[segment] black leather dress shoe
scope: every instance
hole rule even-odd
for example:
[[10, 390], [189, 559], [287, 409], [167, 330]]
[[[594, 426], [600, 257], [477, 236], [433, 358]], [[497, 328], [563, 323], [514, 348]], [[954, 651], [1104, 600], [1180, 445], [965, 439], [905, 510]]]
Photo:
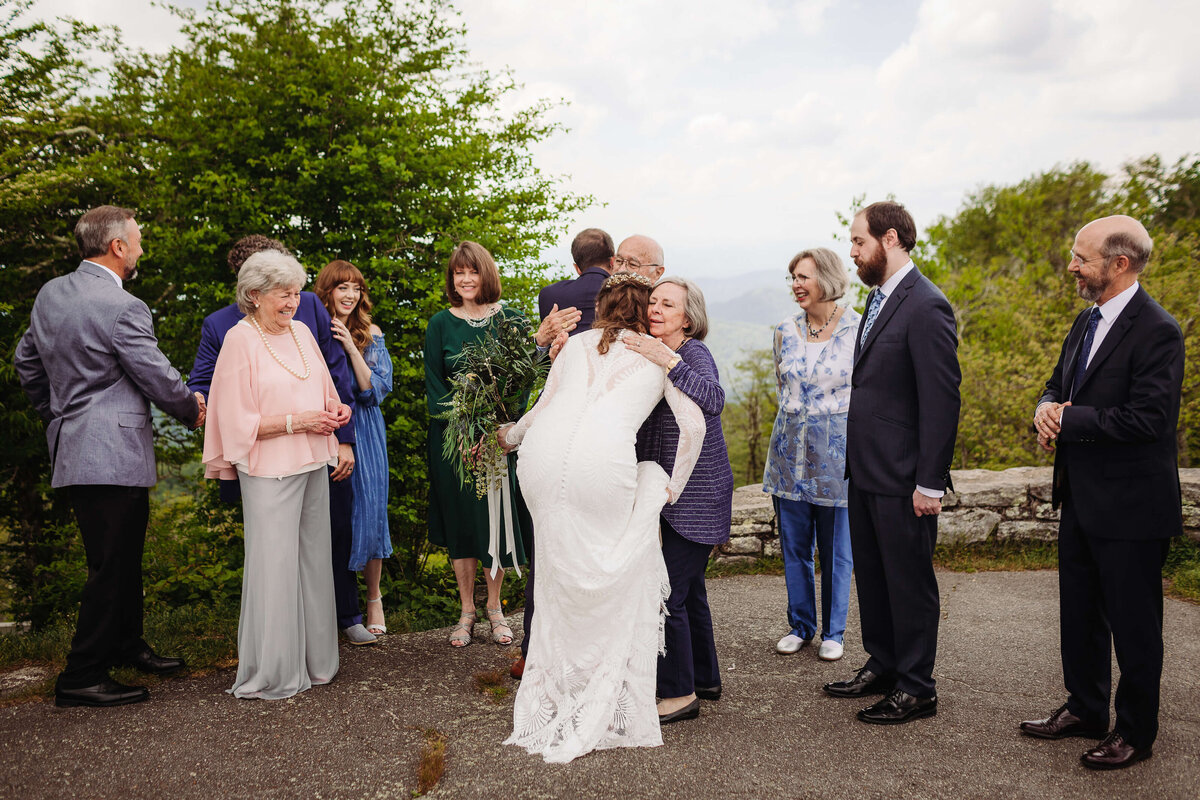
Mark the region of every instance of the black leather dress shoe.
[[823, 691], [834, 697], [853, 698], [873, 694], [887, 694], [894, 686], [894, 679], [878, 675], [864, 667], [851, 680], [828, 683], [823, 686]]
[[1115, 732], [1110, 734], [1099, 744], [1081, 755], [1081, 761], [1087, 767], [1099, 770], [1107, 770], [1125, 768], [1152, 756], [1152, 747], [1136, 748], [1126, 742], [1121, 735]]
[[695, 687], [694, 691], [698, 698], [711, 701], [717, 701], [721, 699], [722, 693], [722, 686], [718, 685], [715, 687], [704, 688], [700, 687]]
[[76, 689], [55, 688], [55, 705], [61, 707], [89, 706], [104, 707], [122, 705], [144, 701], [150, 696], [146, 687], [125, 685], [111, 679], [106, 679], [95, 685]]
[[901, 724], [912, 720], [935, 715], [937, 711], [937, 696], [919, 698], [897, 689], [892, 691], [888, 696], [858, 713], [857, 718], [863, 722], [873, 724]]
[[663, 725], [675, 722], [694, 719], [698, 717], [700, 712], [700, 703], [698, 698], [684, 707], [668, 714], [660, 714], [659, 719], [660, 725]]
[[145, 673], [161, 675], [172, 673], [184, 667], [185, 663], [183, 659], [159, 656], [150, 649], [147, 649], [125, 660], [124, 664]]
[[1087, 722], [1069, 712], [1066, 703], [1045, 719], [1024, 721], [1020, 723], [1020, 731], [1027, 735], [1039, 738], [1055, 740], [1068, 737], [1105, 738], [1108, 726]]

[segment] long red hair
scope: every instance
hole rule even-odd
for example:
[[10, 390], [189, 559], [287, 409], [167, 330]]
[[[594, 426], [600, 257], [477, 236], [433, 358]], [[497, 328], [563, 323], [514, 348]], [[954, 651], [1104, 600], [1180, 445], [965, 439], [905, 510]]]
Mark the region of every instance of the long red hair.
[[349, 262], [342, 260], [335, 260], [328, 263], [318, 275], [313, 289], [334, 319], [338, 316], [334, 308], [332, 294], [334, 288], [343, 283], [356, 283], [361, 291], [360, 300], [347, 319], [347, 327], [350, 332], [355, 345], [363, 353], [372, 340], [370, 331], [372, 320], [370, 313], [372, 306], [362, 273], [359, 269]]

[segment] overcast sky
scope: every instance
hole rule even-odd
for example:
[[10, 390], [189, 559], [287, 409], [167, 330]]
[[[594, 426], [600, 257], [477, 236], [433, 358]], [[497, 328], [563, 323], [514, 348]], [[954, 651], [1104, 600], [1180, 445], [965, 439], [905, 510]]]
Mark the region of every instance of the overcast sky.
[[[986, 183], [1013, 183], [1037, 171], [1083, 159], [1112, 170], [1127, 160], [1156, 153], [1169, 160], [1200, 149], [1200, 49], [1195, 46], [1200, 4], [1175, 0], [487, 0], [459, 0], [473, 58], [486, 68], [510, 68], [524, 87], [516, 103], [547, 98], [570, 103], [553, 114], [570, 129], [537, 149], [539, 165], [549, 173], [569, 176], [569, 187], [607, 204], [584, 213], [570, 228], [602, 226], [617, 239], [643, 232], [663, 242], [669, 271], [706, 277], [774, 267], [783, 272], [791, 255], [804, 247], [830, 244], [838, 226], [835, 214], [860, 194], [873, 201], [891, 193], [910, 208], [920, 226], [958, 209], [966, 193]], [[87, 21], [119, 24], [129, 45], [159, 50], [179, 40], [174, 19], [147, 0], [37, 0], [37, 15], [71, 14]], [[568, 262], [569, 233], [549, 257]], [[848, 260], [848, 245], [835, 245]]]

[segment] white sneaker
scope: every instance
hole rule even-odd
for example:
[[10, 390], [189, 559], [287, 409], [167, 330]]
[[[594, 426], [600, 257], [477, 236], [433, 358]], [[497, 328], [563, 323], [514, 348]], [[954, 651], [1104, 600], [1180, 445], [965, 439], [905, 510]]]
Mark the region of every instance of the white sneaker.
[[779, 640], [776, 646], [776, 651], [781, 654], [791, 654], [795, 653], [812, 640], [804, 639], [793, 633], [789, 633]]
[[841, 659], [843, 655], [843, 644], [833, 640], [823, 640], [818, 651], [818, 657], [823, 660], [830, 661], [835, 661]]

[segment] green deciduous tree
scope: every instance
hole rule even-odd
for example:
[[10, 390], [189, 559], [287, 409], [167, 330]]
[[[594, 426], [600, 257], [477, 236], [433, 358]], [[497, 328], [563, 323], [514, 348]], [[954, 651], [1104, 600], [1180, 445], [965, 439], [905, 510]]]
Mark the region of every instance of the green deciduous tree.
[[[445, 259], [458, 241], [473, 238], [490, 249], [501, 265], [506, 297], [528, 310], [541, 273], [538, 254], [557, 237], [566, 214], [591, 202], [569, 193], [532, 163], [531, 146], [556, 132], [543, 103], [507, 112], [516, 85], [510, 76], [480, 69], [469, 62], [463, 30], [448, 2], [433, 0], [396, 9], [389, 0], [337, 3], [320, 0], [212, 0], [203, 12], [180, 11], [186, 43], [162, 55], [116, 53], [105, 73], [89, 80], [101, 90], [82, 98], [86, 69], [66, 56], [70, 48], [47, 49], [47, 76], [27, 101], [56, 113], [9, 112], [15, 130], [35, 126], [52, 146], [38, 150], [54, 189], [22, 198], [25, 226], [0, 253], [0, 278], [19, 300], [4, 310], [5, 411], [21, 406], [11, 372], [11, 353], [39, 285], [78, 263], [68, 232], [81, 210], [106, 201], [137, 208], [147, 251], [131, 289], [151, 305], [162, 349], [184, 373], [191, 366], [202, 317], [232, 300], [234, 280], [224, 263], [231, 243], [249, 233], [267, 234], [285, 242], [313, 274], [334, 257], [352, 261], [364, 271], [395, 366], [394, 389], [382, 411], [389, 426], [392, 529], [403, 574], [414, 577], [425, 540], [425, 416], [421, 354], [426, 320], [445, 304], [441, 289]], [[19, 203], [10, 190], [30, 170], [4, 150], [6, 179], [0, 212]], [[195, 456], [198, 437], [176, 432], [172, 456], [176, 464]], [[44, 482], [46, 462], [33, 445], [23, 466]], [[41, 428], [22, 409], [21, 430], [30, 437]], [[6, 59], [4, 85], [26, 85]], [[10, 524], [14, 507], [6, 502], [0, 524]]]
[[1141, 219], [1155, 239], [1155, 253], [1141, 281], [1145, 287], [1184, 327], [1188, 357], [1180, 427], [1181, 465], [1189, 465], [1200, 444], [1195, 431], [1199, 404], [1196, 318], [1200, 295], [1188, 272], [1200, 254], [1196, 197], [1200, 199], [1200, 161], [1184, 159], [1168, 169], [1155, 157], [1127, 165], [1120, 175], [1110, 176], [1085, 163], [1052, 169], [1011, 186], [988, 186], [968, 195], [959, 211], [932, 224], [921, 243], [922, 270], [928, 264], [953, 305], [959, 325], [963, 402], [954, 467], [959, 468], [993, 468], [1048, 463], [1049, 457], [1037, 448], [1030, 426], [1034, 406], [1052, 370], [1073, 318], [1084, 307], [1066, 270], [1075, 233], [1085, 222], [1107, 214], [1126, 213]]
[[777, 409], [777, 396], [773, 354], [769, 348], [747, 352], [745, 358], [735, 364], [735, 371], [731, 381], [732, 387], [722, 414], [722, 426], [726, 436], [730, 460], [734, 475], [735, 485], [747, 485], [761, 482], [771, 433]]

